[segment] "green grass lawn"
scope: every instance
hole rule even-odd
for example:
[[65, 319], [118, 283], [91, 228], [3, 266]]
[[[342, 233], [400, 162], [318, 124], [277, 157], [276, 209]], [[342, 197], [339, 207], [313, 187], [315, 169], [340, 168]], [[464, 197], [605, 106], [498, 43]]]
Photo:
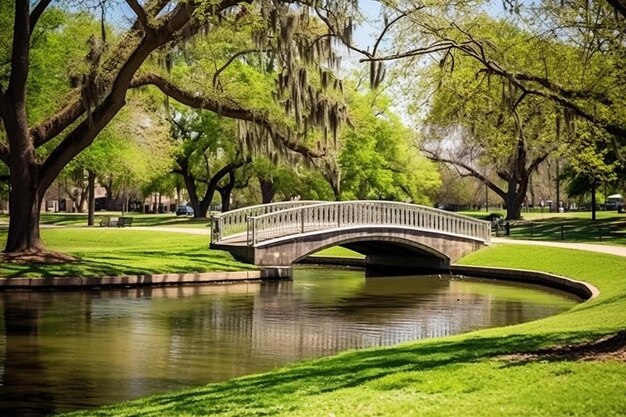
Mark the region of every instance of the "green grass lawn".
[[87, 416], [333, 416], [589, 416], [617, 416], [626, 413], [626, 364], [623, 360], [581, 361], [561, 357], [522, 361], [505, 356], [552, 346], [589, 340], [626, 329], [626, 258], [566, 249], [502, 245], [484, 249], [463, 259], [462, 264], [501, 266], [543, 270], [587, 281], [598, 287], [601, 293], [598, 298], [578, 305], [563, 314], [519, 325], [477, 331], [457, 336], [406, 343], [392, 347], [347, 352], [336, 356], [296, 364], [272, 372], [150, 397], [76, 414]]
[[312, 256], [317, 257], [317, 256], [326, 257], [351, 258], [363, 259], [364, 255], [346, 248], [336, 246], [330, 248], [324, 249], [312, 255]]
[[[41, 233], [46, 246], [49, 250], [67, 253], [77, 257], [78, 261], [47, 265], [41, 264], [18, 264], [0, 263], [0, 277], [84, 277], [129, 274], [142, 274], [147, 273], [227, 271], [253, 269], [250, 265], [236, 262], [229, 253], [208, 249], [209, 237], [188, 234], [133, 230], [132, 228], [97, 228], [68, 228], [42, 229]], [[0, 243], [3, 247], [6, 239], [6, 230], [0, 230]]]

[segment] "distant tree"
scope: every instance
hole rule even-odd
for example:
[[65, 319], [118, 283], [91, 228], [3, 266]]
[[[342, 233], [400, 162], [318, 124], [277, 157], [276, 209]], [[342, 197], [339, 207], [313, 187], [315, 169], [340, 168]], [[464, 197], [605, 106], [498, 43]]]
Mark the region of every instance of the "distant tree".
[[342, 148], [339, 159], [342, 172], [342, 198], [375, 199], [383, 199], [430, 204], [439, 184], [439, 175], [435, 166], [422, 156], [415, 146], [415, 133], [404, 126], [399, 117], [392, 111], [390, 99], [379, 91], [365, 92], [355, 92], [350, 98], [350, 119], [355, 128], [344, 129], [342, 137]]
[[171, 136], [178, 144], [178, 150], [174, 160], [173, 173], [181, 176], [188, 194], [195, 218], [206, 218], [210, 205], [214, 201], [215, 193], [221, 191], [227, 193], [226, 187], [234, 187], [234, 172], [248, 162], [243, 158], [241, 147], [237, 139], [236, 126], [234, 122], [209, 112], [181, 110], [171, 115]]
[[[432, 105], [425, 119], [424, 137], [421, 147], [430, 159], [455, 167], [461, 175], [475, 177], [500, 197], [507, 209], [507, 219], [520, 219], [521, 207], [526, 198], [531, 177], [548, 157], [568, 143], [574, 142], [575, 118], [568, 109], [564, 111], [543, 97], [530, 94], [505, 78], [495, 77], [481, 72], [481, 66], [465, 56], [459, 56], [451, 63], [444, 62], [437, 66], [432, 65], [422, 73], [422, 84], [432, 86], [425, 89], [424, 94], [431, 94]], [[495, 21], [490, 28], [503, 44], [514, 45], [520, 41], [521, 31]], [[524, 54], [524, 47], [517, 51], [520, 56]], [[450, 70], [449, 65], [454, 65], [454, 70]]]
[[577, 131], [578, 140], [568, 151], [569, 165], [564, 173], [564, 177], [570, 180], [567, 190], [569, 197], [579, 197], [590, 195], [591, 202], [592, 220], [596, 221], [596, 213], [597, 203], [596, 196], [601, 184], [612, 183], [618, 179], [617, 174], [623, 165], [623, 161], [616, 160], [614, 154], [610, 152], [610, 141], [605, 132], [592, 125], [587, 125]]

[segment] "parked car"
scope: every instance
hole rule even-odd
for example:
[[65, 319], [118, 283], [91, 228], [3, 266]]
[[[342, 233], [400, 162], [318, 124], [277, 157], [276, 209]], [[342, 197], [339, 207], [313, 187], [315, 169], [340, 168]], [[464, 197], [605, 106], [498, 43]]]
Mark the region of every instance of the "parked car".
[[609, 210], [619, 210], [619, 208], [624, 206], [624, 197], [620, 194], [613, 194], [615, 195], [611, 195], [606, 198], [606, 209]]
[[194, 211], [192, 207], [188, 206], [178, 206], [176, 209], [176, 215], [179, 216], [192, 216], [194, 215]]

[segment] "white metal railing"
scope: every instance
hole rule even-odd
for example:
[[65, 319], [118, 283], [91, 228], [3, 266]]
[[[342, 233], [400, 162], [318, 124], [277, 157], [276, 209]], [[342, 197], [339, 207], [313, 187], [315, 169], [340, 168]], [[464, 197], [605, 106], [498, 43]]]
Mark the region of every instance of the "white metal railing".
[[211, 217], [211, 234], [213, 243], [217, 243], [223, 240], [236, 237], [247, 233], [248, 218], [252, 216], [258, 216], [282, 210], [322, 203], [321, 201], [288, 201], [275, 203], [250, 206], [218, 214]]
[[346, 228], [358, 226], [370, 226], [374, 225], [403, 227], [413, 229], [430, 230], [474, 238], [482, 240], [486, 243], [490, 243], [491, 232], [489, 222], [432, 208], [412, 204], [384, 201], [346, 201], [342, 202], [328, 202], [304, 205], [300, 207], [272, 211], [266, 214], [247, 216], [247, 239], [248, 245], [254, 245], [267, 240], [314, 231]]

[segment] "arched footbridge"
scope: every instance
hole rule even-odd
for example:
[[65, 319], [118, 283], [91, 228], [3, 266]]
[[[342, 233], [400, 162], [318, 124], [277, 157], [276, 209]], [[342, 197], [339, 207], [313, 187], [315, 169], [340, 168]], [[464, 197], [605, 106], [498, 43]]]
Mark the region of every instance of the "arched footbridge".
[[384, 201], [354, 201], [332, 202], [308, 201], [292, 201], [280, 203], [252, 206], [212, 216], [212, 248], [229, 251], [236, 259], [263, 267], [288, 267], [316, 252], [332, 246], [342, 246], [364, 254], [366, 266], [416, 268], [445, 268], [463, 256], [490, 243], [490, 223], [473, 218], [418, 205]]

